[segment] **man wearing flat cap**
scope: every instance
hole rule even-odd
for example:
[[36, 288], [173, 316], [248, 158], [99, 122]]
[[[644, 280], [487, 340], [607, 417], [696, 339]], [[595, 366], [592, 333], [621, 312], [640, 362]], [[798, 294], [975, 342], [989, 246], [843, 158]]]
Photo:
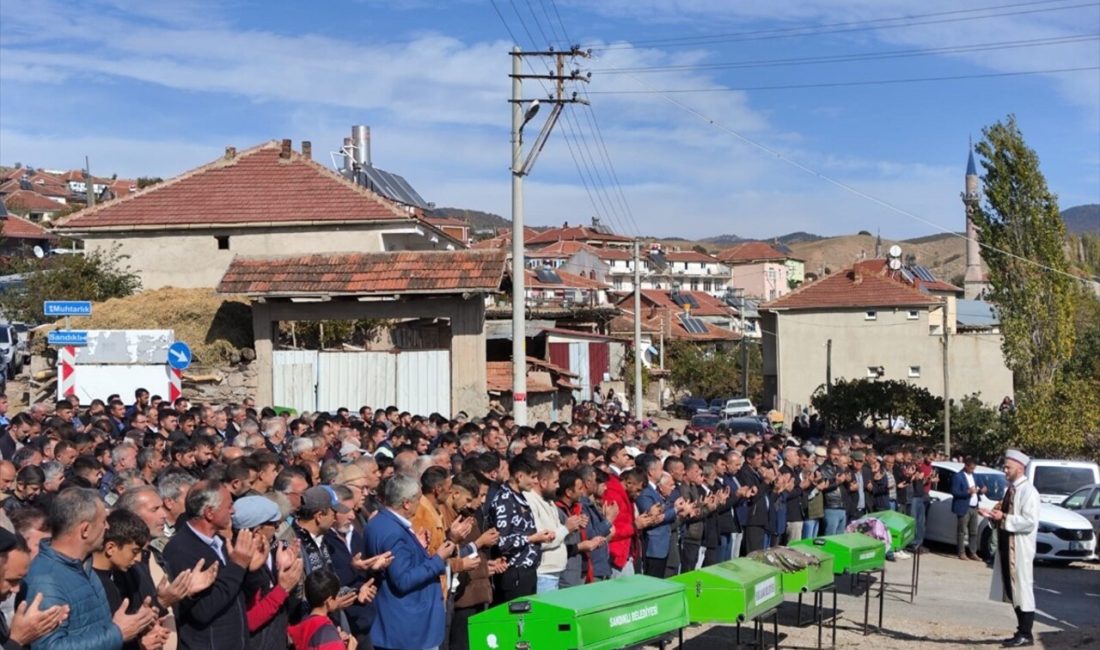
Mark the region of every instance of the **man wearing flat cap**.
[[1018, 450], [1008, 450], [1005, 455], [1004, 472], [1009, 485], [1001, 502], [990, 511], [983, 509], [981, 514], [987, 517], [996, 531], [998, 544], [994, 563], [990, 599], [1013, 604], [1018, 624], [1015, 636], [1003, 642], [1002, 647], [1024, 647], [1033, 645], [1032, 629], [1035, 608], [1033, 571], [1040, 504], [1039, 494], [1024, 474], [1030, 458]]

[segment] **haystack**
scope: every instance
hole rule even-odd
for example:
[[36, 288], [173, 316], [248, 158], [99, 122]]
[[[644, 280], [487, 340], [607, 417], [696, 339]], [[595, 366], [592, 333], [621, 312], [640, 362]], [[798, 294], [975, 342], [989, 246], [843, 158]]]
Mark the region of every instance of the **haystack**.
[[242, 300], [218, 294], [212, 289], [181, 289], [169, 287], [140, 293], [129, 297], [113, 299], [93, 304], [93, 316], [74, 320], [73, 325], [85, 329], [173, 329], [177, 340], [186, 342], [192, 349], [196, 363], [208, 365], [240, 361], [241, 350], [253, 347], [251, 306]]

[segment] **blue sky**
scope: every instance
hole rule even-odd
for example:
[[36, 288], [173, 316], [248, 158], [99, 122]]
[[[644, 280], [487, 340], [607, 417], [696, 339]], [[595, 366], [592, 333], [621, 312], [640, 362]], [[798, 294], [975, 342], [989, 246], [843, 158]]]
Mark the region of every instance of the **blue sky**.
[[[555, 131], [526, 186], [528, 224], [582, 223], [594, 215], [622, 234], [691, 237], [730, 233], [761, 238], [797, 230], [836, 235], [864, 229], [900, 238], [962, 228], [961, 192], [968, 137], [1013, 112], [1063, 207], [1100, 201], [1100, 71], [1055, 72], [946, 81], [775, 89], [767, 87], [1001, 74], [1100, 67], [1100, 4], [1092, 0], [847, 0], [751, 1], [698, 0], [495, 0], [507, 29], [489, 0], [438, 2], [420, 0], [295, 2], [99, 0], [81, 3], [30, 0], [0, 3], [0, 162], [73, 169], [90, 155], [96, 174], [171, 176], [218, 157], [227, 144], [242, 148], [272, 139], [312, 140], [316, 157], [327, 161], [355, 122], [372, 126], [374, 164], [406, 176], [426, 199], [437, 204], [509, 213], [509, 29], [524, 47], [566, 44], [565, 36], [596, 51], [578, 66], [593, 71], [590, 110], [576, 105]], [[906, 216], [785, 162], [790, 160], [911, 214]], [[654, 93], [673, 88], [714, 92]], [[529, 97], [546, 94], [529, 81]]]

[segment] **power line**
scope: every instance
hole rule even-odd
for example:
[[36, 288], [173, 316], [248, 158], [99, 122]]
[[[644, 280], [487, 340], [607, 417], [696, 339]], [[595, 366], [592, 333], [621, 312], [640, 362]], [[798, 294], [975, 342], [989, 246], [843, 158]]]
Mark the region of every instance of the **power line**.
[[[735, 137], [743, 142], [768, 154], [783, 162], [857, 196], [929, 226], [946, 234], [968, 241], [971, 239], [964, 234], [958, 233], [893, 204], [831, 177], [809, 166], [788, 157], [781, 152], [748, 137], [675, 98], [670, 94], [653, 88], [640, 78], [632, 77], [637, 83], [650, 88], [650, 92], [661, 95], [666, 101], [704, 121], [713, 127]], [[1083, 279], [1064, 270], [1052, 267], [985, 243], [978, 239], [974, 242], [984, 249], [997, 252], [1006, 256], [1072, 279], [1077, 282]]]
[[647, 73], [706, 70], [757, 68], [825, 64], [914, 57], [943, 54], [952, 54], [1068, 44], [1099, 39], [1100, 34], [1081, 34], [1069, 36], [1027, 40], [1008, 41], [934, 48], [872, 52], [816, 57], [804, 57], [719, 63], [629, 67], [593, 69], [592, 72], [604, 74]]
[[[726, 92], [779, 90], [890, 85], [913, 83], [963, 80], [1077, 72], [1099, 70], [1100, 66], [1077, 67], [996, 73], [891, 79], [833, 82], [755, 86], [721, 87], [678, 89], [660, 89], [652, 88], [645, 90], [592, 91], [589, 94], [610, 95], [658, 94], [717, 93]], [[636, 76], [635, 81], [640, 81]]]
[[[567, 130], [563, 124], [562, 132], [572, 160], [584, 187], [594, 213], [600, 214], [602, 210], [598, 207], [596, 198], [589, 186], [588, 180], [574, 151]], [[516, 36], [497, 4], [496, 0], [490, 0], [491, 6], [514, 44], [518, 45], [522, 42]], [[523, 61], [533, 73], [537, 72], [526, 57]], [[532, 42], [534, 42], [533, 36], [520, 19], [521, 24]], [[538, 80], [544, 91], [549, 95], [549, 91], [542, 80]], [[512, 7], [518, 18], [519, 13], [513, 0], [511, 0]]]
[[[958, 16], [960, 14], [1011, 8], [1060, 3], [1068, 0], [1044, 0], [1039, 2], [1028, 2], [973, 9], [968, 9], [827, 24], [801, 26], [720, 34], [645, 40], [613, 45], [590, 45], [593, 51], [635, 49], [640, 46], [651, 47], [681, 47], [726, 42], [766, 40], [903, 28], [917, 26], [963, 22], [995, 18], [1051, 12], [1098, 6], [1100, 3], [1093, 2], [1057, 7], [1048, 7], [974, 16]], [[957, 16], [933, 20], [913, 20], [940, 16]], [[899, 24], [878, 25], [874, 23], [886, 23], [899, 21], [910, 21]]]
[[[592, 129], [595, 133], [599, 148], [606, 163], [617, 194], [618, 199], [628, 219], [636, 237], [642, 236], [630, 205], [627, 199], [610, 154], [593, 105], [589, 101], [585, 106], [586, 117], [590, 120]], [[569, 41], [568, 34], [557, 5], [556, 0], [548, 0], [552, 7], [562, 34], [566, 41]], [[581, 89], [586, 99], [590, 98], [586, 88], [582, 85]], [[539, 0], [541, 5], [544, 0]]]

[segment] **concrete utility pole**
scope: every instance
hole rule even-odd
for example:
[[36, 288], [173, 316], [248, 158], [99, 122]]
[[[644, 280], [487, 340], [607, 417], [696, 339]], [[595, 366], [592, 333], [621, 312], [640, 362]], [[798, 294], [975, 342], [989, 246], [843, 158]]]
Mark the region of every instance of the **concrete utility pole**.
[[90, 162], [88, 156], [84, 157], [86, 163], [84, 172], [86, 191], [86, 199], [87, 207], [91, 208], [95, 207], [94, 177], [92, 176], [90, 168]]
[[944, 399], [944, 453], [946, 458], [950, 460], [951, 446], [951, 412], [949, 380], [949, 345], [950, 335], [947, 302], [943, 302], [943, 357], [942, 361], [943, 367]]
[[[516, 424], [522, 426], [527, 424], [525, 262], [523, 211], [523, 179], [531, 170], [565, 104], [570, 103], [587, 103], [574, 93], [567, 99], [564, 93], [564, 81], [589, 81], [590, 75], [582, 75], [578, 70], [564, 75], [565, 57], [589, 57], [590, 51], [581, 51], [577, 45], [568, 51], [524, 52], [517, 47], [512, 48], [512, 95], [510, 101], [512, 108], [511, 142], [512, 146], [511, 174], [512, 178], [512, 310], [513, 414]], [[526, 159], [523, 156], [523, 129], [538, 113], [541, 102], [554, 104]], [[522, 96], [522, 79], [541, 79], [554, 81], [556, 94], [543, 100], [524, 100]], [[557, 74], [522, 74], [522, 65], [524, 56], [554, 57]]]
[[826, 379], [826, 393], [827, 395], [831, 387], [832, 369], [831, 365], [832, 355], [832, 339], [827, 339]]
[[517, 425], [527, 425], [526, 393], [527, 389], [526, 374], [525, 265], [523, 210], [523, 177], [519, 173], [522, 157], [522, 146], [521, 131], [524, 112], [522, 102], [522, 59], [519, 55], [519, 47], [514, 47], [512, 53], [512, 164], [512, 301], [513, 313], [512, 336], [513, 386], [513, 414]]
[[643, 404], [641, 330], [641, 277], [640, 242], [636, 239], [634, 243], [633, 259], [634, 269], [634, 309], [635, 313], [634, 324], [634, 348], [635, 352], [634, 367], [634, 383], [635, 419], [641, 421], [644, 416]]

